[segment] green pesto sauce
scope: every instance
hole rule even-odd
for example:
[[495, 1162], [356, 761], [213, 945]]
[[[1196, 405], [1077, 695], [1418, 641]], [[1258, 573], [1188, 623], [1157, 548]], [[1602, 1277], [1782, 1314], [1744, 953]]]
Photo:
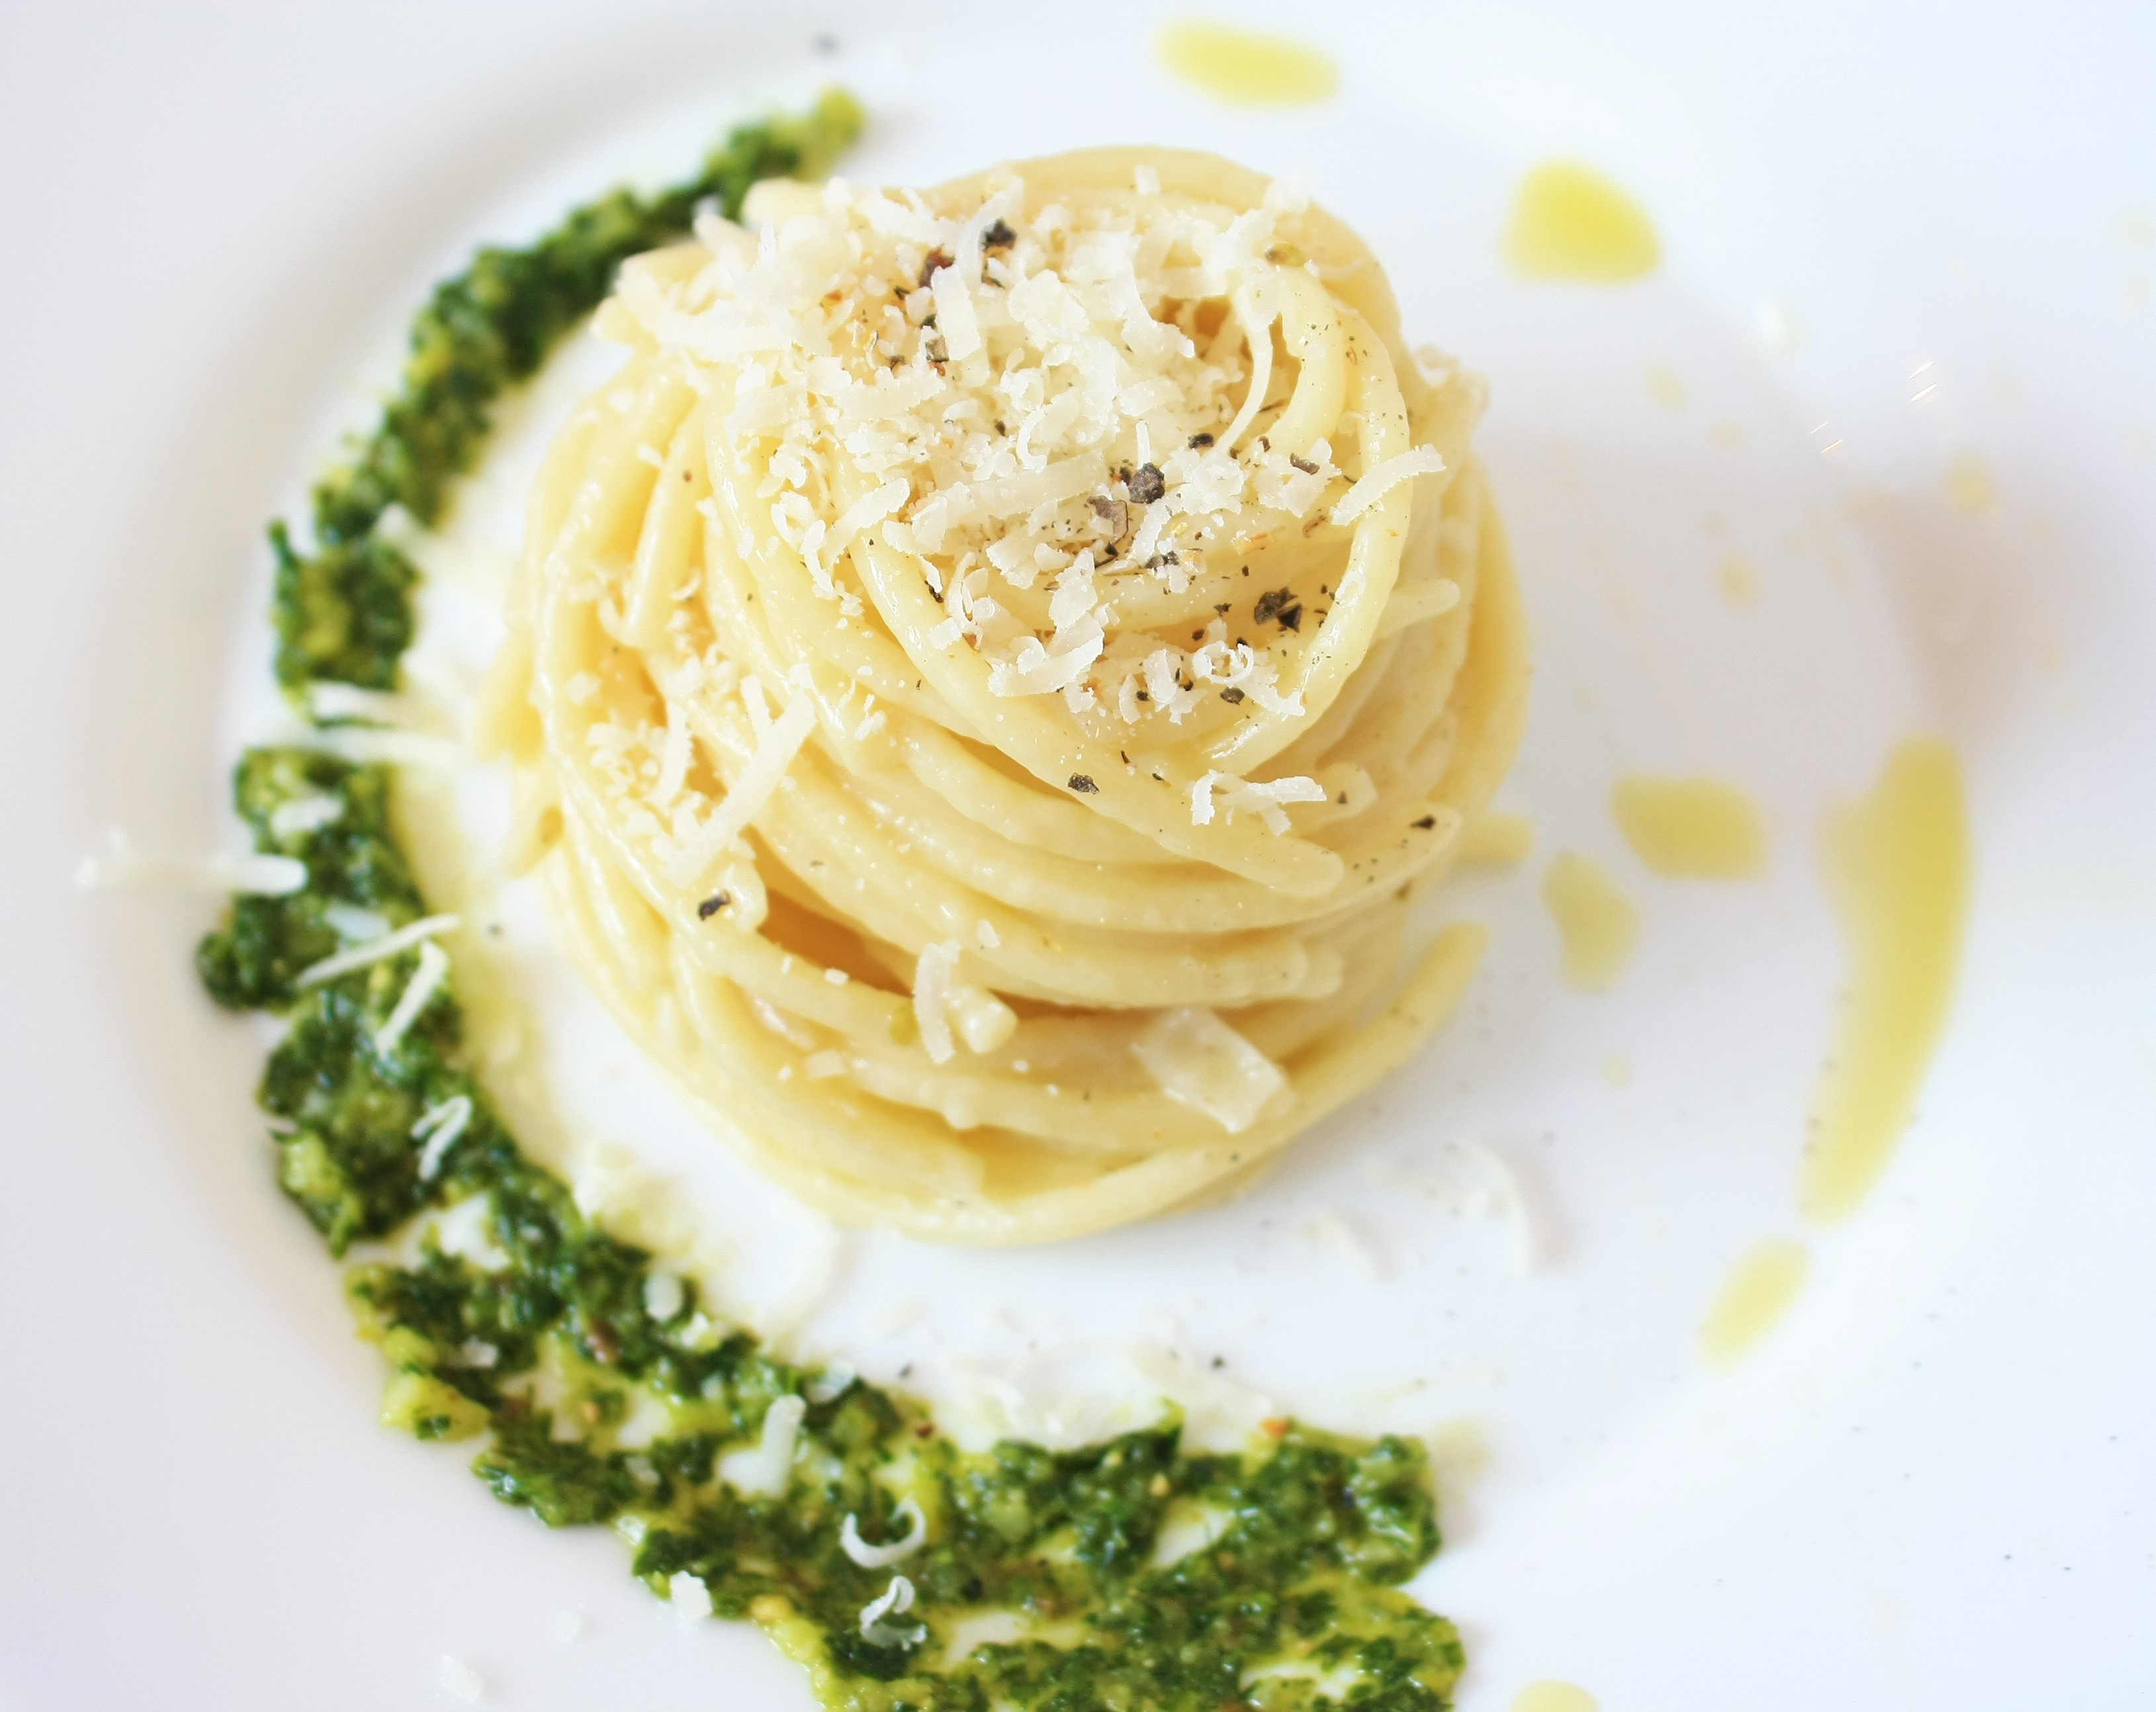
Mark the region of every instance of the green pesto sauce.
[[[1288, 1425], [1232, 1456], [1185, 1450], [1177, 1419], [1072, 1452], [1009, 1441], [971, 1453], [943, 1436], [921, 1402], [836, 1371], [795, 1368], [700, 1311], [694, 1288], [585, 1218], [562, 1181], [525, 1157], [460, 1057], [460, 1012], [448, 982], [388, 1051], [376, 1036], [418, 968], [417, 949], [303, 989], [300, 972], [347, 944], [356, 910], [393, 929], [425, 910], [391, 825], [389, 771], [300, 748], [259, 748], [238, 763], [234, 799], [259, 849], [303, 861], [310, 885], [290, 897], [236, 898], [197, 959], [217, 1001], [288, 1019], [259, 1089], [275, 1137], [280, 1185], [341, 1257], [356, 1242], [393, 1244], [403, 1258], [356, 1264], [346, 1281], [362, 1335], [378, 1344], [391, 1369], [382, 1418], [424, 1439], [485, 1440], [472, 1468], [499, 1498], [554, 1526], [613, 1524], [634, 1545], [634, 1571], [664, 1597], [696, 1576], [719, 1617], [752, 1619], [806, 1668], [822, 1704], [849, 1712], [1285, 1712], [1337, 1705], [1385, 1712], [1445, 1708], [1463, 1660], [1454, 1627], [1396, 1591], [1436, 1552], [1440, 1537], [1424, 1451], [1403, 1439], [1349, 1440]], [[411, 565], [369, 532], [391, 502], [432, 520], [485, 434], [487, 405], [604, 295], [620, 259], [677, 235], [701, 198], [733, 212], [756, 177], [816, 171], [859, 130], [859, 109], [834, 93], [808, 118], [737, 131], [694, 183], [649, 200], [617, 192], [524, 251], [488, 250], [421, 312], [404, 384], [362, 452], [316, 491], [316, 551], [302, 558], [276, 530], [278, 676], [293, 691], [319, 677], [388, 687], [410, 635]], [[803, 1400], [796, 1450], [783, 1493], [751, 1497], [720, 1474], [721, 1458], [761, 1444], [767, 1411], [782, 1397]], [[895, 1565], [865, 1568], [840, 1544], [848, 1517], [870, 1545], [908, 1536], [911, 1499], [927, 1522], [923, 1543]], [[470, 1117], [423, 1177], [422, 1118], [463, 1099]], [[437, 1216], [452, 1207], [485, 1231], [484, 1264], [443, 1247]], [[912, 1591], [910, 1607], [863, 1622], [898, 1576]], [[957, 1656], [962, 1629], [994, 1613], [998, 1637]], [[1168, 1528], [1209, 1541], [1168, 1562], [1156, 1550]]]

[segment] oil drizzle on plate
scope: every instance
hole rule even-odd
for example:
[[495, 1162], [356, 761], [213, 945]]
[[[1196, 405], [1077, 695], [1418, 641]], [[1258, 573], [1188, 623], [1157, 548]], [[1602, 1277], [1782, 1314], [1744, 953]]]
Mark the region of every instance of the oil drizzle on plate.
[[1802, 1166], [1800, 1205], [1809, 1217], [1823, 1221], [1843, 1218], [1857, 1206], [1876, 1180], [1909, 1115], [1949, 1007], [1960, 957], [1971, 866], [1961, 774], [1953, 750], [1937, 738], [1913, 738], [1896, 748], [1872, 793], [1829, 816], [1823, 851], [1824, 874], [1843, 922], [1850, 964], [1848, 987], [1815, 1103], [1812, 1130]]
[[1319, 49], [1291, 39], [1213, 23], [1187, 21], [1167, 25], [1158, 38], [1157, 50], [1162, 64], [1174, 76], [1221, 101], [1242, 106], [1308, 105], [1328, 99], [1337, 90], [1338, 75], [1332, 59]]
[[1763, 821], [1749, 799], [1734, 786], [1704, 778], [1657, 778], [1633, 775], [1620, 779], [1612, 791], [1612, 813], [1622, 834], [1635, 854], [1650, 870], [1666, 877], [1738, 879], [1756, 877], [1766, 867], [1767, 847]]
[[1950, 463], [1945, 477], [1948, 499], [1954, 509], [1966, 516], [1980, 518], [1995, 513], [2000, 506], [1996, 483], [1986, 462], [1972, 451], [1958, 455]]
[[1547, 1680], [1533, 1683], [1522, 1689], [1512, 1699], [1511, 1712], [1598, 1712], [1599, 1703], [1593, 1695], [1576, 1686], [1562, 1681]]
[[1637, 909], [1597, 863], [1574, 852], [1563, 852], [1553, 861], [1543, 883], [1543, 897], [1558, 927], [1563, 943], [1563, 973], [1568, 984], [1590, 992], [1607, 991], [1620, 978], [1636, 943], [1640, 920]]
[[1661, 259], [1658, 234], [1645, 212], [1622, 188], [1582, 162], [1553, 160], [1531, 168], [1520, 186], [1502, 244], [1504, 259], [1513, 272], [1522, 277], [1617, 284], [1644, 277], [1655, 270]]
[[1656, 404], [1666, 411], [1675, 412], [1681, 409], [1686, 401], [1686, 391], [1681, 377], [1668, 366], [1658, 363], [1651, 365], [1645, 372], [1645, 383], [1650, 394]]
[[1748, 607], [1756, 602], [1759, 591], [1758, 578], [1750, 563], [1742, 556], [1732, 554], [1724, 558], [1717, 568], [1716, 584], [1722, 595], [1733, 607]]
[[1785, 1237], [1761, 1241], [1740, 1258], [1718, 1291], [1700, 1329], [1699, 1344], [1702, 1356], [1711, 1366], [1727, 1369], [1749, 1353], [1779, 1323], [1799, 1294], [1810, 1272], [1810, 1257], [1803, 1243]]

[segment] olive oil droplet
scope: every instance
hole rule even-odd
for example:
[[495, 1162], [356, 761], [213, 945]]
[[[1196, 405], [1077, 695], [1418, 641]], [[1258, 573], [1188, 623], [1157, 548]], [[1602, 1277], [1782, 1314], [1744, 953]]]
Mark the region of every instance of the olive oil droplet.
[[1237, 105], [1263, 106], [1311, 105], [1327, 100], [1337, 90], [1338, 75], [1332, 59], [1319, 49], [1291, 39], [1213, 23], [1187, 21], [1167, 25], [1158, 38], [1157, 49], [1162, 64], [1174, 76], [1221, 101]]
[[1875, 1183], [1908, 1118], [1950, 1005], [1964, 935], [1971, 866], [1962, 781], [1954, 752], [1938, 739], [1917, 738], [1897, 746], [1871, 794], [1830, 816], [1822, 858], [1825, 877], [1842, 920], [1850, 963], [1848, 987], [1815, 1106], [1813, 1134], [1803, 1164], [1800, 1201], [1806, 1215], [1828, 1221], [1852, 1212]]
[[1620, 830], [1634, 851], [1650, 870], [1666, 877], [1735, 879], [1756, 877], [1766, 868], [1767, 850], [1763, 825], [1754, 806], [1737, 788], [1711, 779], [1631, 776], [1620, 779], [1612, 793], [1612, 811]]
[[1594, 1697], [1577, 1686], [1559, 1681], [1548, 1680], [1529, 1684], [1516, 1695], [1512, 1704], [1512, 1712], [1598, 1712], [1598, 1703]]
[[1607, 991], [1619, 979], [1637, 942], [1640, 913], [1600, 866], [1585, 856], [1567, 851], [1556, 857], [1544, 881], [1543, 897], [1558, 924], [1563, 943], [1563, 972], [1568, 983], [1587, 991]]
[[1618, 284], [1646, 276], [1660, 265], [1661, 248], [1656, 231], [1644, 209], [1620, 186], [1581, 162], [1554, 160], [1533, 167], [1522, 182], [1502, 244], [1504, 258], [1513, 272], [1523, 278]]
[[1748, 607], [1758, 600], [1759, 590], [1758, 576], [1751, 563], [1742, 556], [1732, 554], [1725, 558], [1717, 567], [1716, 573], [1717, 586], [1724, 599], [1735, 607]]
[[1799, 1293], [1810, 1272], [1809, 1254], [1802, 1243], [1788, 1239], [1769, 1239], [1756, 1245], [1739, 1260], [1714, 1298], [1698, 1335], [1702, 1355], [1712, 1366], [1728, 1368], [1750, 1352], [1782, 1319]]

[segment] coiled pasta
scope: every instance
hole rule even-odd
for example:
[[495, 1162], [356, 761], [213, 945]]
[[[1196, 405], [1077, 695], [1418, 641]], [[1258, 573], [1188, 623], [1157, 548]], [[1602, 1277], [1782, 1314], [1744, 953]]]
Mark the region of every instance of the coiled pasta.
[[598, 325], [629, 352], [621, 373], [561, 432], [535, 491], [507, 645], [490, 683], [483, 728], [516, 770], [521, 855], [545, 861], [581, 963], [626, 1026], [718, 1128], [762, 1170], [835, 1216], [954, 1242], [1038, 1242], [1100, 1228], [1224, 1190], [1404, 1059], [1452, 1008], [1480, 954], [1478, 929], [1447, 928], [1401, 981], [1397, 966], [1417, 907], [1508, 767], [1526, 705], [1524, 632], [1501, 523], [1469, 445], [1481, 386], [1447, 360], [1405, 351], [1384, 275], [1358, 238], [1292, 190], [1203, 154], [1119, 148], [1037, 160], [917, 194], [833, 185], [760, 187], [739, 227], [708, 218], [694, 242], [632, 262]]

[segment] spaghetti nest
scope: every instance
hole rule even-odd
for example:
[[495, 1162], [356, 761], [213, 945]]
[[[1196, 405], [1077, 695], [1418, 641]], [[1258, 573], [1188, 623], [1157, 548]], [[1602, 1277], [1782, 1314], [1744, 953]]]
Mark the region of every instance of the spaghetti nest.
[[692, 242], [630, 263], [598, 322], [628, 362], [559, 435], [532, 499], [526, 557], [482, 727], [516, 769], [521, 855], [546, 861], [581, 962], [632, 1034], [755, 1164], [835, 1216], [957, 1242], [1043, 1241], [1116, 1224], [1225, 1190], [1405, 1058], [1452, 1007], [1480, 953], [1476, 929], [1446, 928], [1401, 980], [1414, 912], [1508, 766], [1525, 707], [1522, 626], [1501, 528], [1469, 445], [1480, 383], [1434, 352], [1408, 353], [1384, 275], [1358, 238], [1293, 190], [1200, 153], [1104, 149], [1028, 162], [921, 193], [774, 183], [758, 188], [740, 226], [707, 218]]

